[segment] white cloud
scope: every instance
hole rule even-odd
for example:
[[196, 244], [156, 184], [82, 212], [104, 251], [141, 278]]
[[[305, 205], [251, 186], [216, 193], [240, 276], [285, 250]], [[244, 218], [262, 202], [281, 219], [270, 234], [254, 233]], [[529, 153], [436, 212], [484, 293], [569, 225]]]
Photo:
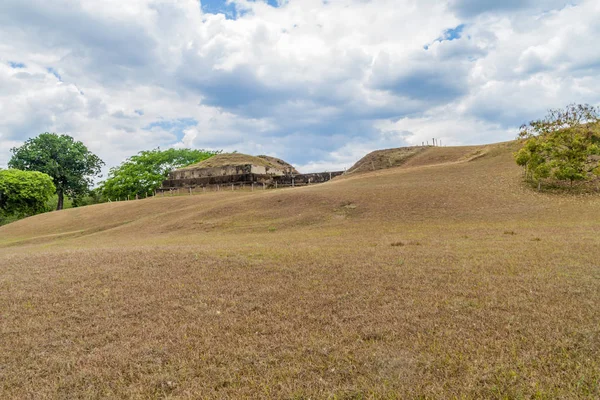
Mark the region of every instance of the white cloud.
[[547, 108], [563, 106], [571, 102], [600, 103], [600, 58], [595, 40], [600, 34], [600, 4], [593, 0], [570, 3], [556, 0], [522, 2], [375, 0], [339, 0], [331, 3], [320, 0], [287, 0], [275, 8], [261, 1], [234, 0], [229, 3], [238, 8], [238, 19], [228, 19], [222, 14], [204, 14], [197, 0], [61, 0], [50, 3], [39, 0], [3, 0], [0, 7], [0, 167], [10, 159], [9, 148], [46, 130], [67, 133], [83, 141], [111, 166], [138, 151], [158, 146], [187, 146], [272, 154], [289, 160], [307, 170], [345, 168], [372, 149], [420, 143], [435, 136], [450, 144], [470, 144], [511, 139], [517, 126], [530, 119], [543, 116]]

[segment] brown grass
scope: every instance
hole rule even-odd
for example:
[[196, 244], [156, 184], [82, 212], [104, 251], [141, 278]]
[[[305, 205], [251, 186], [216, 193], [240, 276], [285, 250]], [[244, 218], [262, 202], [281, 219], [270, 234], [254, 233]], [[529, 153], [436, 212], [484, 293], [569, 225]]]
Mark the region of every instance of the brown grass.
[[378, 170], [398, 167], [406, 163], [409, 159], [422, 152], [424, 152], [429, 148], [425, 147], [402, 147], [404, 148], [399, 148], [380, 150], [374, 151], [368, 154], [353, 165], [347, 172], [347, 174], [370, 172]]
[[270, 191], [225, 192], [107, 204], [44, 214], [0, 228], [0, 398], [285, 398], [289, 399], [314, 398], [599, 398], [600, 387], [600, 198], [537, 193], [521, 183], [521, 173], [512, 160], [513, 143], [492, 146], [470, 163], [472, 149], [431, 148], [419, 155], [419, 164], [338, 179], [323, 185]]

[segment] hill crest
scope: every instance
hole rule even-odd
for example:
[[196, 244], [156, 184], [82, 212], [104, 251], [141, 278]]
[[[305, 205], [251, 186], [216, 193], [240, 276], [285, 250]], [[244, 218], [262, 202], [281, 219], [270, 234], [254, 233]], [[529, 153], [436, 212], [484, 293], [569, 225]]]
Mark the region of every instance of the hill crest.
[[504, 145], [506, 143], [498, 143], [498, 144], [467, 146], [435, 147], [433, 146], [416, 146], [385, 149], [373, 151], [362, 158], [351, 167], [347, 172], [348, 175], [358, 174], [400, 167], [413, 167], [429, 165], [435, 165], [458, 162], [467, 161], [485, 156], [490, 149]]

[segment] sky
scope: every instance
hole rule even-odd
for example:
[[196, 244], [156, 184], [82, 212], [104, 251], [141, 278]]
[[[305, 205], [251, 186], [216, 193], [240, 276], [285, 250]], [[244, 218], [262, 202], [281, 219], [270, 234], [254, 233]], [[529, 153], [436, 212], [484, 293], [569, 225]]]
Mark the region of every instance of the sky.
[[272, 155], [285, 159], [304, 172], [342, 170], [372, 150], [414, 145], [436, 138], [444, 145], [484, 144], [515, 139], [520, 124], [545, 116], [547, 110], [577, 103], [600, 105], [600, 2], [596, 0], [569, 1], [547, 0], [323, 0], [1, 0], [0, 5], [0, 167], [5, 167], [11, 155], [10, 149], [43, 132], [66, 133], [81, 141], [108, 164], [105, 171], [140, 151], [156, 148], [185, 147]]

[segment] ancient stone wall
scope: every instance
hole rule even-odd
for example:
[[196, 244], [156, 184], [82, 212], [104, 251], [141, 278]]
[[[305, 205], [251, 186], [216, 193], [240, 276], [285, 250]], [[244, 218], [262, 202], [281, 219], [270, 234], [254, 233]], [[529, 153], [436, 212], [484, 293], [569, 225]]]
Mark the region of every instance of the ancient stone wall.
[[247, 173], [248, 174], [242, 174], [218, 176], [194, 177], [179, 179], [168, 179], [163, 181], [162, 188], [164, 189], [175, 188], [200, 187], [221, 184], [261, 183], [271, 184], [273, 177], [272, 175]]
[[[265, 187], [298, 186], [325, 182], [345, 173], [341, 171], [305, 174], [298, 174], [293, 167], [278, 159], [273, 159], [281, 164], [280, 168], [251, 164], [229, 165], [216, 167], [196, 168], [185, 168], [173, 171], [163, 183], [161, 190], [185, 188], [207, 187], [215, 185], [239, 185], [256, 183], [265, 185]], [[266, 156], [265, 159], [272, 159]]]
[[342, 175], [345, 171], [337, 171], [333, 172], [312, 173], [308, 174], [287, 175], [274, 178], [274, 180], [283, 185], [290, 184], [299, 185], [303, 185], [326, 182], [338, 176]]
[[265, 184], [269, 187], [298, 186], [307, 185], [326, 182], [345, 173], [342, 171], [289, 175], [278, 175], [247, 173], [241, 173], [226, 175], [201, 176], [197, 177], [191, 174], [186, 175], [178, 174], [171, 174], [169, 179], [165, 180], [162, 185], [162, 190], [167, 190], [175, 188], [185, 188], [206, 187], [214, 185], [227, 185], [232, 184], [237, 185], [254, 183]]
[[258, 175], [283, 176], [284, 172], [278, 169], [262, 166], [247, 164], [248, 165], [229, 166], [206, 168], [192, 168], [182, 169], [174, 171], [169, 174], [169, 181], [219, 177], [234, 176], [246, 176], [250, 174]]

